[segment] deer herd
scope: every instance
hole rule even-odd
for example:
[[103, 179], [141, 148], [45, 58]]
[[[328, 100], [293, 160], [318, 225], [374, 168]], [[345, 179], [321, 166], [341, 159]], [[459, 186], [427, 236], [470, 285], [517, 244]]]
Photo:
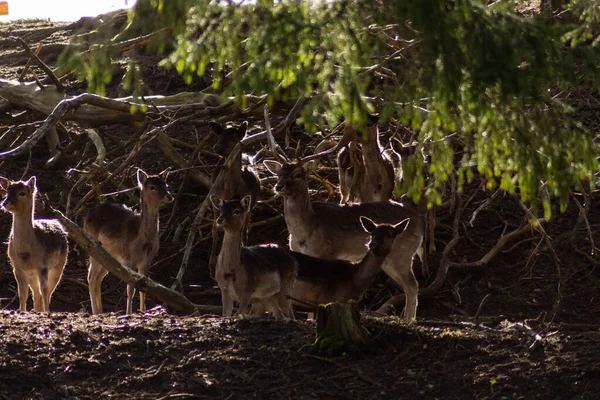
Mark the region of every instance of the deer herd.
[[[335, 148], [294, 161], [289, 160], [276, 151], [271, 151], [277, 160], [263, 160], [265, 169], [276, 176], [275, 192], [283, 198], [284, 219], [289, 233], [289, 248], [270, 244], [247, 246], [251, 212], [260, 195], [261, 183], [255, 171], [242, 165], [241, 151], [229, 166], [223, 162], [247, 133], [248, 124], [227, 128], [213, 122], [210, 126], [217, 139], [214, 149], [222, 158], [212, 176], [213, 184], [222, 168], [226, 178], [211, 189], [209, 200], [214, 212], [213, 239], [209, 267], [220, 289], [223, 316], [232, 316], [236, 301], [238, 314], [262, 316], [269, 312], [275, 317], [294, 318], [294, 309], [311, 310], [320, 304], [360, 299], [381, 269], [401, 287], [406, 297], [404, 320], [409, 323], [415, 321], [419, 286], [412, 269], [413, 257], [420, 251], [425, 233], [425, 219], [422, 210], [392, 200], [395, 183], [394, 165], [381, 149], [377, 122], [372, 121], [363, 133], [346, 126], [343, 137]], [[13, 215], [12, 227], [8, 240], [8, 254], [16, 281], [21, 312], [25, 310], [30, 289], [33, 295], [34, 311], [49, 312], [51, 297], [60, 280], [67, 261], [68, 250], [67, 233], [57, 220], [35, 218], [36, 176], [26, 181], [13, 181], [0, 176], [0, 186], [6, 195], [0, 206]], [[83, 229], [122, 264], [146, 276], [152, 260], [159, 250], [159, 208], [173, 200], [162, 175], [148, 175], [138, 168], [137, 180], [140, 191], [140, 211], [136, 212], [123, 205], [103, 203], [91, 208], [83, 218]], [[313, 160], [337, 151], [341, 204], [312, 201], [309, 191], [308, 178]], [[88, 283], [92, 314], [102, 313], [101, 284], [108, 271], [91, 256], [89, 260]], [[135, 289], [128, 285], [126, 313], [132, 312]], [[145, 294], [140, 292], [140, 311], [145, 312]], [[219, 231], [224, 232], [219, 252]]]

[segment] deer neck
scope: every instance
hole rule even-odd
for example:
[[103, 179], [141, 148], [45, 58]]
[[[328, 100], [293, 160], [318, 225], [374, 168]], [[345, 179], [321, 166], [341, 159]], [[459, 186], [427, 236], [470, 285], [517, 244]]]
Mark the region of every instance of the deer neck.
[[313, 211], [307, 184], [305, 183], [302, 188], [298, 188], [293, 195], [284, 197], [284, 217], [289, 230], [291, 225], [292, 226], [296, 225], [294, 221], [310, 221]]
[[363, 150], [364, 166], [366, 175], [369, 176], [374, 173], [379, 173], [378, 168], [383, 162], [383, 158], [381, 154], [381, 150], [377, 139], [373, 139], [373, 140], [363, 145]]
[[146, 202], [142, 201], [141, 204], [140, 225], [138, 233], [138, 238], [144, 241], [150, 241], [156, 238], [158, 234], [159, 226], [159, 213], [158, 208], [149, 206]]
[[387, 256], [378, 256], [373, 251], [369, 250], [362, 260], [362, 261], [357, 264], [357, 269], [355, 272], [353, 279], [355, 285], [361, 293], [369, 286], [380, 270], [383, 262]]
[[25, 246], [26, 247], [30, 247], [35, 241], [35, 237], [33, 213], [33, 208], [24, 213], [13, 214], [12, 233], [12, 241], [16, 248]]
[[232, 270], [239, 266], [241, 258], [242, 240], [242, 230], [237, 230], [233, 231], [225, 230], [220, 254], [219, 254], [217, 267], [227, 270]]

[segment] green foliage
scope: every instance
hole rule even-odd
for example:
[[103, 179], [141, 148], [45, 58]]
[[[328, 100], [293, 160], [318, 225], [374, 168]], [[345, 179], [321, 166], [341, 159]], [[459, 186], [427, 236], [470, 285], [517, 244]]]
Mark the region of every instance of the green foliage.
[[[169, 27], [174, 39], [170, 42], [163, 39], [154, 49], [160, 52], [171, 48], [162, 65], [175, 68], [189, 83], [194, 75], [210, 74], [214, 79], [213, 88], [225, 96], [235, 96], [243, 107], [245, 94], [266, 95], [270, 104], [293, 97], [304, 96], [310, 99], [299, 121], [310, 131], [315, 131], [324, 123], [335, 124], [343, 120], [359, 129], [364, 127], [369, 114], [379, 111], [380, 119], [399, 118], [402, 123], [418, 132], [419, 145], [415, 154], [427, 153], [431, 159], [426, 163], [416, 156], [405, 162], [403, 190], [418, 199], [426, 183], [426, 174], [433, 183], [430, 194], [457, 172], [459, 186], [479, 175], [490, 189], [499, 186], [509, 192], [519, 192], [523, 199], [534, 204], [545, 201], [546, 215], [550, 207], [541, 193], [547, 191], [566, 207], [569, 189], [583, 180], [592, 184], [598, 167], [593, 134], [576, 121], [571, 110], [561, 99], [560, 94], [581, 87], [598, 87], [600, 55], [599, 43], [600, 9], [595, 0], [571, 0], [572, 18], [560, 18], [552, 21], [539, 17], [523, 17], [514, 12], [510, 0], [487, 7], [486, 2], [477, 0], [313, 1], [257, 1], [253, 4], [238, 5], [232, 2], [204, 0], [138, 0], [130, 26], [144, 27], [143, 33]], [[110, 69], [92, 54], [84, 63], [90, 88], [100, 90], [106, 82]], [[81, 63], [71, 67], [81, 71]]]

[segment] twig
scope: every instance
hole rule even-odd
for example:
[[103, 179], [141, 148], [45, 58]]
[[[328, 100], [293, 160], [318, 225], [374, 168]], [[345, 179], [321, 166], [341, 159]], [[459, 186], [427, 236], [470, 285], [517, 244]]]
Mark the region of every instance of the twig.
[[36, 53], [34, 53], [26, 42], [22, 38], [18, 37], [12, 37], [12, 39], [19, 42], [24, 48], [31, 58], [33, 58], [40, 67], [54, 83], [58, 91], [64, 92], [64, 87], [60, 81], [56, 76], [52, 70], [38, 57]]

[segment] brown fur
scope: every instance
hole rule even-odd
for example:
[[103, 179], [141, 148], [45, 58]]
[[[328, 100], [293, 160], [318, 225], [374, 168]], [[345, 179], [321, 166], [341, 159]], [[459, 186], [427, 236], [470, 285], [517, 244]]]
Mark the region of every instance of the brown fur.
[[273, 245], [243, 247], [241, 243], [242, 229], [246, 214], [250, 212], [250, 195], [240, 200], [225, 201], [213, 195], [211, 201], [213, 205], [220, 213], [215, 225], [224, 230], [223, 244], [218, 257], [215, 278], [221, 288], [223, 312], [223, 316], [231, 316], [233, 312], [233, 303], [236, 299], [239, 304], [239, 314], [245, 314], [249, 311], [249, 307], [253, 302], [262, 310], [271, 311], [275, 317], [281, 317], [294, 318], [290, 300], [297, 273], [297, 267], [296, 263], [286, 250]]
[[[392, 198], [395, 180], [395, 173], [392, 161], [383, 153], [378, 141], [379, 133], [377, 125], [373, 124], [363, 136], [355, 133], [356, 139], [338, 153], [338, 165], [340, 181], [340, 191], [342, 195], [341, 203], [358, 202], [362, 203], [387, 201]], [[357, 142], [361, 144], [361, 152], [352, 148]], [[353, 162], [352, 157], [359, 158]], [[348, 127], [345, 129], [352, 130], [352, 128]]]
[[13, 214], [13, 220], [11, 232], [8, 241], [8, 256], [13, 267], [13, 272], [17, 282], [20, 307], [20, 311], [26, 311], [26, 306], [29, 288], [33, 293], [34, 310], [40, 312], [48, 312], [52, 295], [60, 280], [67, 260], [68, 250], [67, 234], [57, 220], [44, 219], [34, 220], [35, 209], [36, 181], [35, 176], [26, 181], [12, 182], [4, 178], [0, 179], [0, 185], [5, 186], [6, 197], [2, 203], [2, 208]]
[[282, 165], [273, 161], [265, 161], [265, 166], [273, 173], [279, 175], [276, 190], [284, 196], [284, 215], [290, 236], [289, 241], [292, 250], [316, 257], [354, 261], [361, 259], [365, 253], [364, 245], [368, 236], [361, 226], [359, 220], [360, 216], [365, 216], [379, 223], [396, 223], [410, 217], [410, 221], [405, 231], [395, 239], [393, 248], [382, 266], [383, 270], [404, 289], [407, 301], [405, 315], [406, 321], [413, 321], [416, 315], [418, 284], [412, 269], [412, 258], [420, 247], [424, 237], [424, 219], [418, 211], [405, 208], [400, 203], [388, 202], [365, 203], [354, 205], [341, 205], [330, 203], [311, 202], [309, 195], [307, 179], [302, 163], [286, 163]]
[[298, 277], [294, 288], [293, 297], [305, 303], [314, 304], [324, 304], [332, 302], [345, 302], [352, 299], [359, 299], [380, 270], [382, 264], [391, 250], [396, 236], [402, 233], [408, 224], [408, 219], [396, 225], [382, 224], [378, 225], [366, 217], [360, 218], [364, 231], [369, 233], [370, 239], [367, 252], [360, 262], [352, 262], [344, 260], [333, 260], [318, 258], [292, 251], [290, 252], [298, 263]]
[[[242, 167], [242, 154], [241, 151], [231, 167], [227, 172], [227, 175], [219, 186], [213, 188], [213, 194], [219, 198], [228, 200], [241, 199], [247, 195], [251, 195], [251, 209], [253, 208], [260, 194], [261, 187], [260, 182], [254, 171], [247, 167]], [[211, 177], [211, 181], [214, 182], [222, 169], [225, 161], [234, 148], [243, 138], [246, 133], [248, 124], [245, 122], [240, 126], [236, 128], [225, 128], [216, 123], [211, 122], [210, 127], [218, 139], [213, 148], [217, 153], [223, 157], [215, 168]], [[216, 262], [218, 243], [218, 230], [214, 224], [211, 232], [213, 239], [209, 263], [210, 271], [214, 270]], [[242, 239], [243, 244], [247, 243], [248, 226], [250, 225], [251, 213], [248, 213], [242, 229], [243, 234]], [[217, 218], [218, 214], [218, 210], [213, 206], [213, 215]]]
[[[100, 204], [89, 211], [84, 220], [84, 230], [100, 242], [107, 251], [123, 265], [135, 270], [142, 274], [147, 275], [150, 262], [158, 252], [159, 246], [158, 232], [159, 228], [159, 207], [173, 200], [163, 179], [157, 176], [149, 176], [139, 169], [138, 174], [138, 181], [141, 191], [141, 213], [136, 213], [124, 206], [113, 204]], [[90, 264], [88, 274], [88, 282], [93, 315], [102, 313], [101, 288], [102, 281], [109, 272], [90, 256]], [[132, 313], [132, 303], [135, 290], [132, 286], [128, 285], [127, 290], [128, 299], [126, 314]], [[140, 311], [145, 312], [145, 294], [140, 291]]]

